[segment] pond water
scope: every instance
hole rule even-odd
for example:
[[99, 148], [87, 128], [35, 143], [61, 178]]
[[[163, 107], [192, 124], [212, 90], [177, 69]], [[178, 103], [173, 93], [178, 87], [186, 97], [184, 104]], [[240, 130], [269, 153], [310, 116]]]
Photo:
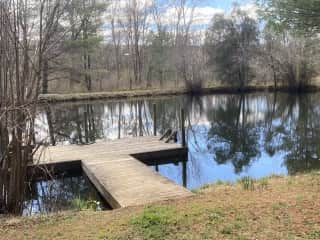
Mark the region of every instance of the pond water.
[[61, 171], [55, 173], [52, 171], [49, 172], [54, 175], [46, 178], [34, 178], [28, 185], [24, 203], [22, 215], [27, 216], [38, 214], [43, 214], [60, 211], [74, 209], [72, 210], [77, 210], [90, 208], [96, 210], [104, 210], [111, 209], [110, 207], [100, 195], [96, 189], [91, 183], [89, 179], [83, 174], [80, 167], [74, 169], [71, 171]]
[[39, 112], [36, 121], [37, 140], [55, 144], [83, 144], [102, 140], [147, 135], [151, 135], [153, 130], [153, 103], [157, 108], [157, 125], [160, 136], [168, 128], [179, 129], [180, 108], [184, 108], [186, 113], [186, 135], [189, 151], [187, 162], [182, 159], [178, 161], [164, 161], [152, 167], [158, 170], [161, 174], [178, 183], [192, 189], [217, 180], [234, 181], [243, 176], [249, 176], [257, 178], [273, 174], [294, 174], [320, 168], [320, 96], [316, 94], [292, 95], [281, 93], [259, 93], [243, 95], [209, 95], [198, 97], [183, 96], [129, 101], [109, 101], [74, 103], [51, 105]]

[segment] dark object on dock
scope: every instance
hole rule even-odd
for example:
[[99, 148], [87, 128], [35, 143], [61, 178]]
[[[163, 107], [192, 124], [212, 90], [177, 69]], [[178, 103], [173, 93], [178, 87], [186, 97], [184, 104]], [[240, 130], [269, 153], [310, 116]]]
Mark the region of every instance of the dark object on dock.
[[[165, 140], [165, 143], [169, 143], [170, 141], [174, 141], [175, 143], [178, 141], [177, 134], [178, 136], [178, 132], [177, 130], [167, 129], [164, 134], [161, 136], [160, 141], [163, 140]], [[186, 147], [185, 130], [185, 114], [184, 109], [181, 109], [180, 123], [181, 133], [181, 141], [182, 147]]]
[[165, 143], [169, 143], [171, 141], [177, 142], [177, 131], [173, 131], [169, 136], [165, 142]]
[[167, 129], [163, 135], [162, 135], [160, 139], [161, 141], [165, 139], [166, 138], [167, 138], [171, 135], [172, 131], [172, 129], [168, 129], [168, 131]]

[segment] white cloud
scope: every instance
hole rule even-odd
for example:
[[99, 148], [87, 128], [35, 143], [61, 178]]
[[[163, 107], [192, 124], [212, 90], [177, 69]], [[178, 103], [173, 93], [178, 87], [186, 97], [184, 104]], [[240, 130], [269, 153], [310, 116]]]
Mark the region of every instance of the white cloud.
[[224, 10], [222, 9], [210, 7], [196, 7], [194, 10], [194, 23], [200, 25], [205, 25], [209, 24], [214, 15], [219, 14], [223, 14], [224, 12]]
[[254, 19], [258, 19], [258, 6], [256, 4], [252, 3], [247, 3], [249, 4], [242, 5], [241, 4], [239, 8], [243, 11], [247, 13], [250, 18]]
[[115, 17], [122, 17], [127, 14], [125, 13], [129, 10], [134, 8], [138, 10], [139, 11], [143, 11], [141, 10], [149, 8], [153, 5], [154, 1], [152, 0], [111, 0], [109, 5], [107, 11], [106, 15], [108, 16], [116, 14], [118, 16], [112, 16]]
[[[192, 18], [192, 23], [193, 25], [202, 26], [207, 26], [210, 22], [214, 15], [224, 13], [223, 9], [208, 6], [204, 7], [185, 7], [184, 11], [185, 15], [184, 18], [187, 24]], [[174, 7], [171, 7], [167, 9], [163, 15], [162, 19], [164, 24], [171, 24], [177, 22], [179, 13], [179, 10]]]

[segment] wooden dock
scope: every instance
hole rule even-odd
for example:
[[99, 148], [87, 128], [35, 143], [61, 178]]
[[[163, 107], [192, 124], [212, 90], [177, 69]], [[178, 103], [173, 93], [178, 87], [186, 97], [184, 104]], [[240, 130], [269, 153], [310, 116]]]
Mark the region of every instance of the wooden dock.
[[75, 162], [79, 162], [83, 170], [100, 193], [113, 208], [141, 205], [159, 201], [192, 196], [191, 192], [168, 179], [164, 177], [140, 161], [147, 162], [157, 159], [180, 158], [186, 157], [187, 149], [177, 144], [167, 143], [159, 141], [159, 137], [147, 137], [129, 138], [110, 141], [99, 142], [91, 145], [78, 145], [56, 146], [48, 147], [44, 151], [40, 151], [40, 155], [36, 157], [41, 165], [64, 164]]

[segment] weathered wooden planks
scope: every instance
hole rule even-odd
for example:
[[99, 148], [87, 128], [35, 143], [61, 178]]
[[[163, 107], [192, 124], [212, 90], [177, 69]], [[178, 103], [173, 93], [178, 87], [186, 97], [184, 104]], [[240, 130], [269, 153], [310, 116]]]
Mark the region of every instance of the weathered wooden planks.
[[141, 205], [158, 201], [190, 196], [193, 194], [189, 191], [157, 173], [137, 159], [138, 158], [146, 162], [162, 158], [162, 159], [185, 156], [188, 151], [184, 148], [177, 144], [167, 144], [154, 137], [146, 137], [130, 138], [111, 141], [101, 142], [89, 145], [75, 145], [48, 147], [38, 155], [34, 160], [41, 164], [61, 164], [77, 160], [81, 161], [82, 168], [92, 182], [101, 194], [113, 208]]

